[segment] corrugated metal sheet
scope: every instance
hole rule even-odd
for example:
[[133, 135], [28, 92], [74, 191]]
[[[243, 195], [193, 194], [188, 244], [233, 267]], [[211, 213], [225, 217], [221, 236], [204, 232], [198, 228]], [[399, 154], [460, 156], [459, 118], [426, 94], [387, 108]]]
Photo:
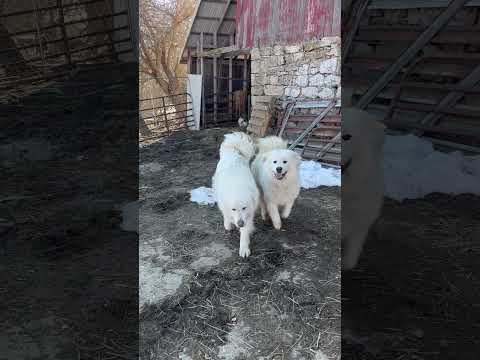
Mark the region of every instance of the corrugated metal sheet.
[[248, 48], [271, 45], [278, 43], [286, 44], [313, 39], [320, 39], [326, 36], [341, 36], [341, 0], [237, 0], [236, 23], [236, 43], [241, 48]]

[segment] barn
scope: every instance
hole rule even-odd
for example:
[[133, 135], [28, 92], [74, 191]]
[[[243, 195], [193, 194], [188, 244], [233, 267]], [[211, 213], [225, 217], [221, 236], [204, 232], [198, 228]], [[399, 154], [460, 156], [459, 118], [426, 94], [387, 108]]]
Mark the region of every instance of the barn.
[[289, 143], [305, 157], [337, 165], [340, 158], [340, 145], [339, 141], [341, 93], [340, 78], [340, 35], [341, 1], [281, 0], [276, 7], [272, 1], [258, 0], [215, 1], [201, 0], [198, 5], [183, 54], [183, 61], [188, 64], [189, 74], [202, 74], [202, 126], [206, 128], [214, 126], [236, 124], [240, 115], [248, 121], [248, 132], [256, 136], [263, 136], [267, 134], [278, 134], [288, 139]]

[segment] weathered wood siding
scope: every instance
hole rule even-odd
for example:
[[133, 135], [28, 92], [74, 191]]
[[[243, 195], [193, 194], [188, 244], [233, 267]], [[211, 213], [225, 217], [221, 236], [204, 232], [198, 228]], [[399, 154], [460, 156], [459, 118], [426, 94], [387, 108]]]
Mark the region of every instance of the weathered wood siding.
[[340, 36], [341, 32], [340, 26], [341, 20], [341, 0], [237, 0], [236, 19], [236, 44], [241, 48], [250, 48], [260, 46], [266, 46], [278, 43], [287, 44], [313, 39], [320, 39], [327, 36]]

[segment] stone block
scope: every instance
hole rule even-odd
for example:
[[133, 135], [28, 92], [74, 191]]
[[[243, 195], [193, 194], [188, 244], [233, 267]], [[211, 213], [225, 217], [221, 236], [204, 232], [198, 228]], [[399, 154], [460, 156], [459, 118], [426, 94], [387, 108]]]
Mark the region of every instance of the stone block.
[[286, 86], [284, 95], [290, 97], [295, 97], [295, 98], [299, 96], [300, 94], [300, 89], [296, 87], [287, 87]]
[[307, 86], [308, 82], [308, 76], [306, 75], [299, 75], [298, 77], [297, 75], [296, 81], [295, 81], [298, 86], [303, 87]]
[[279, 85], [266, 85], [265, 88], [265, 92], [264, 90], [265, 95], [269, 95], [276, 96], [282, 95], [284, 91], [284, 87]]
[[298, 53], [298, 52], [302, 51], [302, 46], [300, 45], [288, 45], [283, 49], [285, 49], [285, 53], [290, 54], [294, 53]]
[[319, 89], [316, 87], [304, 87], [306, 88], [302, 88], [301, 91], [302, 96], [309, 98], [315, 98], [319, 96]]

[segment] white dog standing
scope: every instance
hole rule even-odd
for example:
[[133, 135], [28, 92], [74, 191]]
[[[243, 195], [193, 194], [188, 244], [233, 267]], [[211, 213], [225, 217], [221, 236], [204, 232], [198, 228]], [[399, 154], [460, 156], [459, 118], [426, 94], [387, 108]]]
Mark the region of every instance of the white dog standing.
[[342, 267], [346, 270], [354, 268], [357, 263], [370, 228], [379, 215], [383, 204], [384, 193], [383, 184], [382, 151], [384, 140], [384, 125], [374, 120], [369, 113], [355, 108], [343, 108], [342, 113], [342, 248]]
[[[300, 192], [300, 184], [298, 175], [301, 158], [296, 152], [287, 149], [287, 145], [286, 141], [276, 136], [270, 136], [264, 138], [258, 139], [257, 144], [259, 151], [252, 165], [252, 170], [256, 181], [261, 191], [261, 198], [260, 203], [262, 219], [265, 220], [268, 212], [275, 229], [280, 230], [282, 225], [281, 218], [288, 219], [295, 201]], [[279, 207], [283, 207], [280, 217]]]
[[242, 258], [250, 256], [250, 236], [254, 229], [254, 218], [259, 202], [259, 191], [249, 166], [250, 161], [253, 157], [255, 153], [255, 145], [253, 141], [247, 134], [239, 132], [229, 134], [225, 135], [225, 138], [220, 147], [220, 158], [212, 181], [214, 190], [219, 208], [223, 215], [224, 221], [224, 226], [227, 231], [231, 230], [233, 225], [237, 226], [240, 231], [240, 243], [239, 254]]

